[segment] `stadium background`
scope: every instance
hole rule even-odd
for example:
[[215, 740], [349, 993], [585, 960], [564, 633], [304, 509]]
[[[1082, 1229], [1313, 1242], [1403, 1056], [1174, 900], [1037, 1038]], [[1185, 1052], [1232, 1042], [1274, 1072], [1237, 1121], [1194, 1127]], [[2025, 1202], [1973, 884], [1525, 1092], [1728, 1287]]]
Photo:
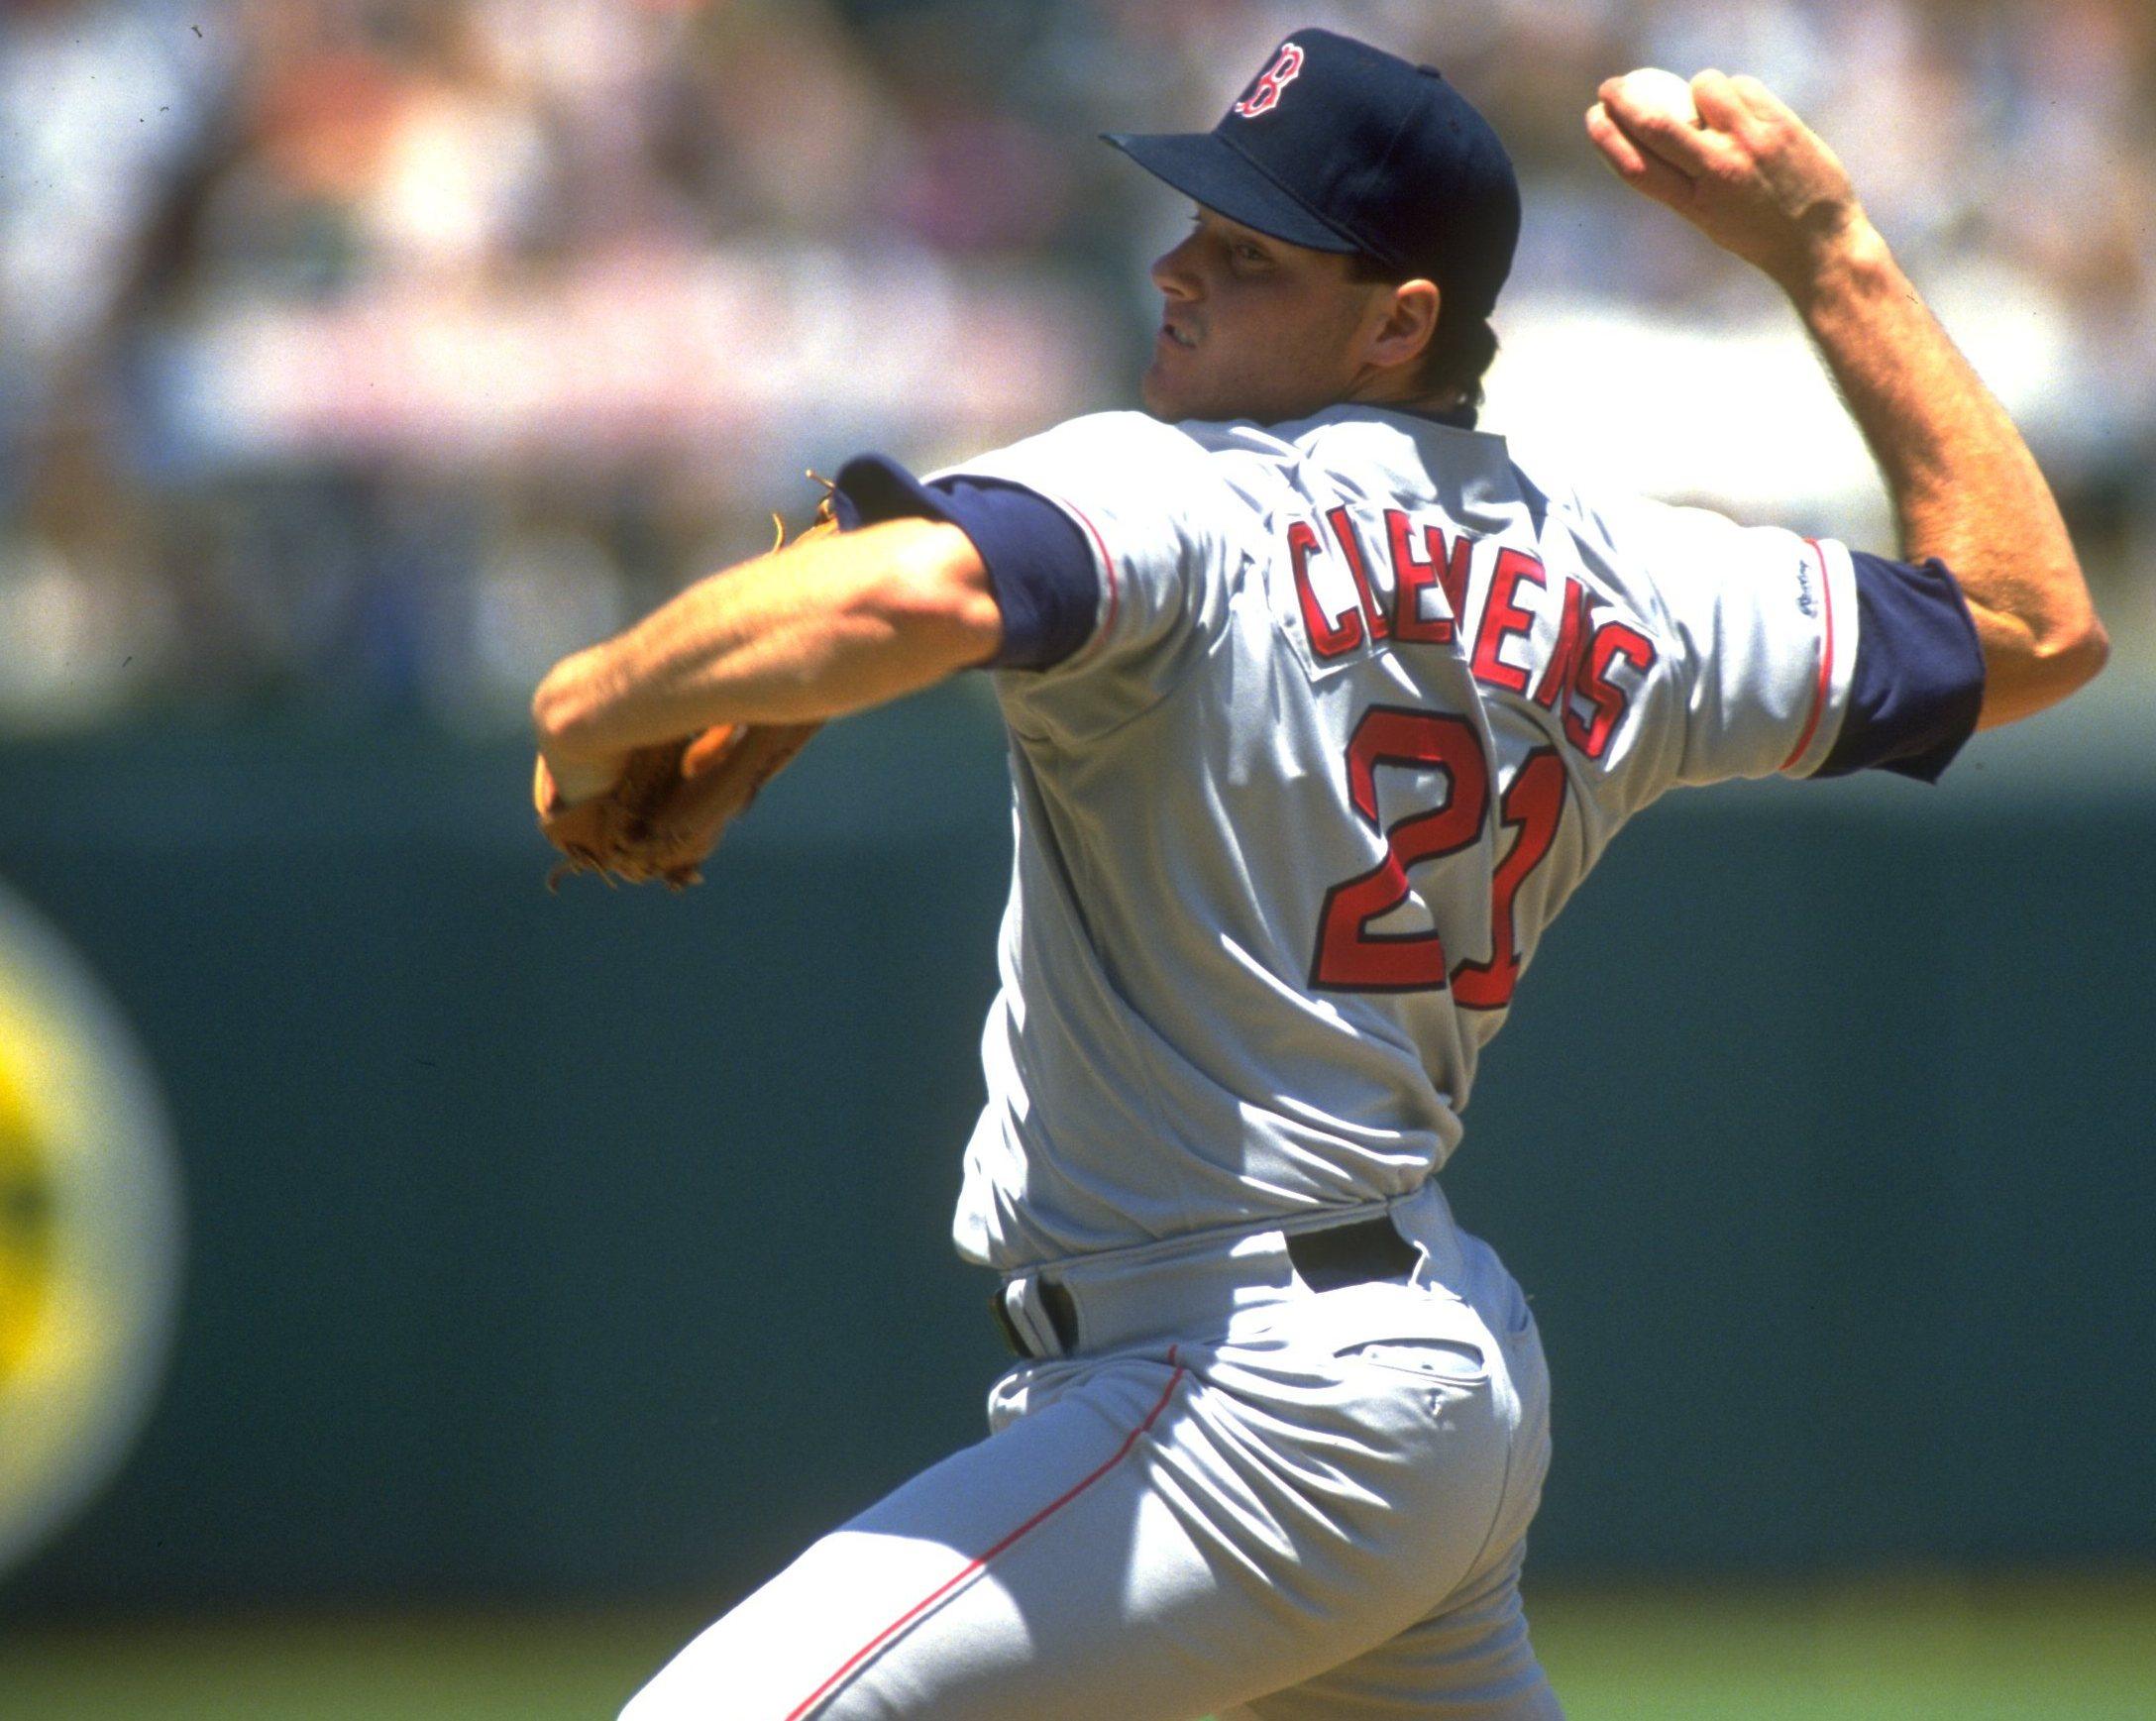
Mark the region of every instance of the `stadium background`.
[[[1547, 1655], [1576, 1716], [2156, 1715], [2156, 1296], [2150, 1266], [2156, 698], [2156, 9], [2126, 0], [1746, 0], [1147, 6], [1135, 0], [11, 0], [0, 7], [0, 926], [54, 928], [136, 1050], [82, 1028], [86, 1059], [151, 1069], [163, 1119], [126, 1150], [176, 1157], [185, 1245], [163, 1363], [134, 1370], [148, 1412], [118, 1470], [54, 1532], [0, 1547], [0, 1714], [592, 1715], [795, 1545], [978, 1429], [999, 1352], [977, 1283], [944, 1244], [1010, 842], [998, 737], [984, 689], [963, 683], [838, 727], [774, 790], [694, 898], [544, 892], [524, 796], [523, 703], [547, 663], [766, 541], [768, 507], [808, 513], [804, 471], [873, 446], [925, 466], [1129, 397], [1157, 303], [1143, 272], [1187, 211], [1091, 139], [1099, 129], [1204, 127], [1286, 28], [1323, 20], [1436, 61], [1490, 110], [1523, 162], [1530, 212], [1488, 422], [1622, 483], [1885, 547], [1891, 530], [1854, 435], [1768, 291], [1607, 178], [1578, 132], [1596, 78], [1641, 62], [1757, 70], [1836, 142], [1904, 262], [2024, 424], [2068, 507], [2118, 649], [2108, 677], [2071, 707], [1980, 744], [1946, 785], [1770, 786], [1675, 799], [1627, 836], [1549, 944], [1480, 1090], [1449, 1187], [1536, 1293], [1557, 1375], [1559, 1451], [1529, 1595]], [[103, 1224], [37, 1126], [42, 1060], [8, 995], [0, 1008], [0, 1412], [64, 1335], [45, 1292], [70, 1227]], [[156, 1272], [122, 1288], [158, 1335]]]

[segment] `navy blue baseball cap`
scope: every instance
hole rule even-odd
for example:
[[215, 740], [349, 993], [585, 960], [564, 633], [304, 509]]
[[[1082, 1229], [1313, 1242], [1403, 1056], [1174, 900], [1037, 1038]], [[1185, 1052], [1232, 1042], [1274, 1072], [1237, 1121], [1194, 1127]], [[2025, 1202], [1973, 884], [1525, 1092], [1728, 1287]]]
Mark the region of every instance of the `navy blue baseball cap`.
[[1450, 309], [1487, 317], [1510, 270], [1521, 224], [1520, 192], [1510, 156], [1484, 117], [1432, 66], [1417, 65], [1363, 43], [1314, 26], [1290, 35], [1211, 133], [1102, 136], [1167, 184], [1234, 221], [1292, 244], [1335, 253], [1364, 252], [1385, 266], [1438, 283]]

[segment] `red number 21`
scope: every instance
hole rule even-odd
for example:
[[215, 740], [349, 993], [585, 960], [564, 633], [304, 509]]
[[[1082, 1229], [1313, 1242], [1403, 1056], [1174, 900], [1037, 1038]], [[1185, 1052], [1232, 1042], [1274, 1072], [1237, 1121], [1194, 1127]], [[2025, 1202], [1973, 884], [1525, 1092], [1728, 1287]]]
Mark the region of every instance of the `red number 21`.
[[1463, 962], [1451, 970], [1439, 932], [1373, 933], [1367, 927], [1407, 901], [1409, 867], [1460, 851], [1480, 840], [1491, 798], [1488, 765], [1473, 727], [1460, 716], [1379, 705], [1364, 712], [1347, 750], [1350, 796], [1357, 812], [1373, 830], [1379, 828], [1375, 771], [1385, 764], [1445, 772], [1446, 796], [1435, 809], [1406, 816], [1386, 831], [1387, 855], [1374, 870], [1333, 887], [1324, 903], [1310, 980], [1315, 989], [1363, 992], [1409, 992], [1454, 987], [1458, 1005], [1482, 1011], [1508, 1006], [1519, 975], [1513, 905], [1521, 885], [1551, 850], [1562, 813], [1565, 787], [1564, 769], [1554, 747], [1531, 752], [1502, 798], [1501, 821], [1517, 835], [1492, 879], [1490, 962]]

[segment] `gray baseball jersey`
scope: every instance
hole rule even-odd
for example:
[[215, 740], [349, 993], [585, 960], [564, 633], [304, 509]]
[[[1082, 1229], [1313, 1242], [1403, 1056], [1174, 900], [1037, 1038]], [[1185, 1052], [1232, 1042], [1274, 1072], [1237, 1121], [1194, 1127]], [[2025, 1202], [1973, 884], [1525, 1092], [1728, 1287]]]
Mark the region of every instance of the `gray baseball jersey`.
[[1162, 424], [1135, 412], [1083, 417], [943, 474], [1012, 482], [1056, 503], [1080, 526], [1099, 563], [1099, 615], [1087, 644], [1052, 670], [997, 672], [1017, 798], [1015, 877], [1000, 939], [1001, 988], [983, 1033], [988, 1100], [968, 1148], [955, 1234], [962, 1254], [1001, 1269], [1404, 1194], [1442, 1165], [1457, 1144], [1481, 1047], [1496, 1033], [1543, 932], [1624, 820], [1675, 785], [1817, 770], [1832, 748], [1853, 681], [1860, 604], [1844, 547], [1627, 496], [1597, 496], [1521, 469], [1502, 439], [1392, 411], [1339, 405], [1297, 424]]
[[963, 1252], [1007, 1270], [996, 1302], [1023, 1356], [990, 1391], [990, 1437], [929, 1467], [818, 1542], [677, 1656], [630, 1705], [631, 1721], [736, 1714], [818, 1721], [879, 1717], [1312, 1721], [1438, 1712], [1477, 1721], [1552, 1721], [1561, 1711], [1531, 1648], [1517, 1580], [1550, 1452], [1547, 1368], [1527, 1298], [1488, 1247], [1456, 1229], [1432, 1172], [1455, 1146], [1476, 1064], [1546, 927], [1622, 820], [1675, 783], [1876, 766], [1935, 778], [1974, 724], [1981, 657], [1952, 578], [1692, 511], [1560, 490], [1518, 468], [1502, 441], [1408, 414], [1341, 406], [1298, 425], [1167, 425], [1127, 413], [1078, 420], [923, 484], [875, 455], [840, 470], [839, 508], [850, 525], [916, 512], [953, 520], [972, 536], [1004, 616], [995, 683], [1011, 735], [1018, 858], [984, 1047], [990, 1093], [969, 1152], [956, 1233]]

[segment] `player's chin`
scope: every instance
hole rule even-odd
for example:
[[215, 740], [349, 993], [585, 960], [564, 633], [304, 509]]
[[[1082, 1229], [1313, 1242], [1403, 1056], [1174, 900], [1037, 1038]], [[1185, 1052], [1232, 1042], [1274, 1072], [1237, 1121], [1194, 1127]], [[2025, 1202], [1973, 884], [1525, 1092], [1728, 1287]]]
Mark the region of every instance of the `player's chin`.
[[1185, 391], [1177, 388], [1166, 376], [1159, 361], [1155, 359], [1146, 369], [1139, 379], [1139, 398], [1144, 411], [1162, 421], [1172, 422], [1193, 416], [1184, 403]]
[[1232, 417], [1237, 415], [1223, 411], [1219, 390], [1197, 386], [1195, 378], [1176, 375], [1157, 357], [1142, 374], [1139, 384], [1139, 400], [1147, 414], [1165, 422]]

